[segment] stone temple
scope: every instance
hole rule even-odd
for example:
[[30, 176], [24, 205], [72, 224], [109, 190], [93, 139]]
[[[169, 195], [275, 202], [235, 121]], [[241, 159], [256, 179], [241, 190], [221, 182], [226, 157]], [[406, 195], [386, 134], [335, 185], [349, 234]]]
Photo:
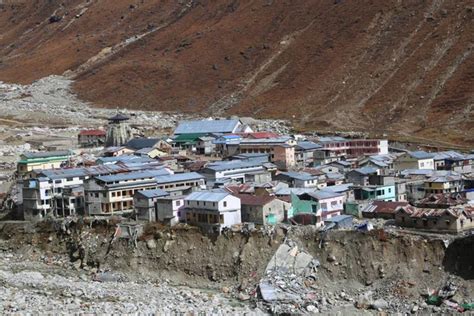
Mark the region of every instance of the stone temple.
[[126, 116], [118, 113], [116, 115], [108, 119], [109, 123], [107, 130], [106, 141], [106, 147], [120, 146], [128, 142], [133, 137], [130, 125], [126, 122], [130, 119]]

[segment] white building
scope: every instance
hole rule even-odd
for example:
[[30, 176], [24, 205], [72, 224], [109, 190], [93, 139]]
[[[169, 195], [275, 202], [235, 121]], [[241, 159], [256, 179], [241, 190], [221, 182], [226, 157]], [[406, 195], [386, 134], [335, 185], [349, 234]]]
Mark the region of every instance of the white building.
[[201, 191], [199, 192], [194, 192], [185, 198], [185, 206], [186, 222], [189, 224], [198, 226], [204, 231], [210, 233], [220, 233], [223, 228], [228, 228], [233, 225], [241, 223], [241, 203], [240, 199], [232, 195], [228, 192], [221, 191], [217, 192], [211, 191]]

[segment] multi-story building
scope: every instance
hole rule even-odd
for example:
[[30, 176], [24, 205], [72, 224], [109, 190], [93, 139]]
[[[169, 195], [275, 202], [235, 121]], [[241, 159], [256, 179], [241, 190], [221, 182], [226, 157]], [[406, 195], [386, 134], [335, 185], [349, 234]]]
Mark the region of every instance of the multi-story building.
[[102, 146], [105, 144], [106, 138], [106, 132], [103, 130], [98, 129], [95, 129], [91, 130], [81, 130], [78, 135], [78, 142], [79, 146], [84, 147]]
[[229, 182], [236, 182], [243, 183], [247, 182], [249, 177], [252, 178], [251, 181], [260, 182], [266, 182], [271, 181], [271, 176], [270, 171], [274, 171], [274, 166], [268, 163], [264, 163], [259, 159], [251, 159], [247, 160], [242, 160], [222, 161], [209, 163], [205, 168], [201, 169], [199, 173], [206, 177], [207, 183], [210, 188], [217, 184]]
[[282, 137], [276, 138], [254, 139], [243, 139], [240, 141], [239, 148], [240, 153], [253, 153], [268, 154], [270, 158], [270, 162], [274, 163], [280, 168], [286, 170], [295, 166], [296, 165], [295, 150], [296, 141], [290, 137]]
[[388, 140], [366, 139], [348, 139], [341, 137], [319, 137], [318, 143], [322, 145], [322, 148], [315, 151], [315, 165], [330, 163], [328, 162], [340, 160], [342, 157], [348, 158], [353, 158], [364, 155], [371, 155], [388, 154]]
[[133, 172], [129, 173], [95, 177], [88, 180], [84, 183], [84, 191], [86, 210], [87, 215], [109, 215], [133, 212], [134, 203], [133, 196], [137, 191], [158, 189], [157, 176], [170, 175], [170, 171], [166, 169], [149, 170], [138, 172]]
[[137, 191], [133, 197], [134, 201], [134, 206], [136, 214], [138, 220], [142, 220], [150, 222], [156, 222], [158, 218], [158, 212], [156, 208], [156, 201], [160, 198], [164, 197], [169, 196], [169, 193], [161, 189], [156, 189], [152, 190], [147, 190]]
[[404, 153], [395, 159], [393, 163], [393, 168], [398, 171], [406, 169], [416, 169], [433, 170], [435, 169], [434, 160], [434, 155], [423, 151], [415, 151], [409, 152]]
[[194, 192], [185, 198], [185, 214], [187, 223], [193, 225], [200, 227], [204, 232], [211, 233], [219, 233], [225, 228], [229, 228], [234, 225], [241, 223], [241, 204], [240, 199], [232, 195], [228, 192], [221, 191], [217, 192], [209, 191], [200, 191], [198, 192]]
[[50, 152], [27, 152], [20, 155], [20, 159], [17, 164], [18, 175], [22, 177], [28, 176], [30, 172], [34, 170], [38, 170], [53, 169], [59, 168], [66, 163], [72, 157], [72, 152], [68, 151], [52, 151]]
[[447, 176], [437, 176], [431, 177], [425, 181], [424, 189], [426, 194], [439, 193], [452, 193], [459, 192], [463, 190], [463, 180], [461, 175], [456, 174], [452, 174]]

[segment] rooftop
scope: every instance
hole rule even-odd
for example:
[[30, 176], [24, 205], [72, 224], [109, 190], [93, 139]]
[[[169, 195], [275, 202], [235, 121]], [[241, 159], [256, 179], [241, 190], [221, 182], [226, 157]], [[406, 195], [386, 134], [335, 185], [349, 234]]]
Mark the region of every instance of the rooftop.
[[108, 183], [113, 182], [117, 182], [131, 180], [136, 180], [146, 178], [154, 178], [158, 176], [169, 175], [170, 170], [163, 168], [162, 169], [150, 170], [141, 171], [118, 174], [103, 176], [97, 176], [96, 179], [100, 181]]
[[210, 191], [197, 191], [192, 193], [185, 198], [185, 200], [190, 201], [199, 201], [214, 202], [218, 202], [230, 195], [230, 193], [222, 191], [218, 192]]
[[281, 175], [290, 178], [302, 181], [306, 181], [313, 180], [316, 178], [315, 176], [309, 173], [305, 172], [283, 172], [278, 175]]
[[29, 159], [42, 158], [61, 157], [63, 157], [72, 155], [72, 152], [68, 151], [47, 151], [45, 152], [26, 152], [22, 154], [25, 158]]
[[105, 136], [106, 134], [107, 133], [103, 130], [95, 129], [91, 130], [81, 130], [79, 134], [83, 136]]
[[204, 179], [204, 176], [200, 175], [199, 173], [193, 172], [189, 172], [187, 173], [180, 173], [172, 174], [160, 175], [156, 177], [157, 183], [160, 184], [176, 182], [187, 181], [195, 180]]
[[126, 116], [120, 113], [117, 113], [117, 114], [107, 119], [110, 121], [124, 121], [129, 120], [129, 117]]
[[416, 159], [426, 159], [433, 158], [434, 156], [434, 154], [423, 151], [412, 151], [407, 154]]
[[231, 133], [235, 132], [235, 129], [239, 126], [240, 122], [239, 120], [195, 120], [193, 121], [181, 121], [178, 125], [174, 132], [175, 135], [183, 134], [202, 133], [206, 134], [209, 133]]
[[144, 197], [149, 199], [159, 197], [168, 196], [169, 194], [169, 193], [163, 190], [159, 189], [155, 189], [151, 190], [145, 190], [139, 191], [135, 194], [138, 194], [144, 196]]
[[145, 148], [151, 148], [155, 146], [160, 140], [161, 139], [155, 138], [135, 138], [125, 143], [125, 147], [135, 150], [139, 150]]

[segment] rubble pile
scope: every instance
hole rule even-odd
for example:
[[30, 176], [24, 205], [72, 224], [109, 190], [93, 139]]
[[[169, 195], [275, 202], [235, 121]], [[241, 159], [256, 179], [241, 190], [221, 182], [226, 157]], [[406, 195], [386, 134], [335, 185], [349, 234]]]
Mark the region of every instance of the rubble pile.
[[298, 313], [301, 308], [309, 308], [312, 312], [316, 312], [317, 308], [313, 304], [317, 296], [316, 292], [317, 288], [315, 284], [317, 277], [317, 268], [320, 262], [305, 252], [299, 250], [297, 245], [290, 240], [286, 240], [286, 242], [280, 246], [275, 254], [268, 264], [266, 270], [265, 275], [261, 280], [259, 284], [259, 288], [262, 299], [266, 302], [267, 308], [273, 313]]

